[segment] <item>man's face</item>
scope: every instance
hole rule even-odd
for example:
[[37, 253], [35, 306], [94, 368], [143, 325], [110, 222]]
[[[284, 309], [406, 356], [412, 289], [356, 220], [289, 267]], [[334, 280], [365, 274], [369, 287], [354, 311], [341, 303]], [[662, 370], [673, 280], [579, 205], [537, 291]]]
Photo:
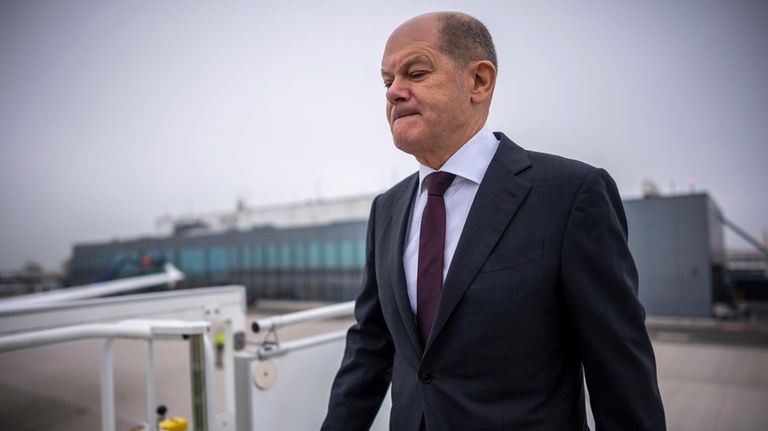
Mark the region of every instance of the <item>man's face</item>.
[[424, 156], [451, 146], [454, 140], [463, 133], [466, 127], [470, 105], [470, 94], [462, 71], [457, 71], [454, 61], [438, 49], [438, 22], [433, 19], [405, 23], [391, 35], [386, 45], [382, 61], [382, 76], [386, 89], [386, 113], [395, 144], [400, 150], [413, 155], [420, 161]]

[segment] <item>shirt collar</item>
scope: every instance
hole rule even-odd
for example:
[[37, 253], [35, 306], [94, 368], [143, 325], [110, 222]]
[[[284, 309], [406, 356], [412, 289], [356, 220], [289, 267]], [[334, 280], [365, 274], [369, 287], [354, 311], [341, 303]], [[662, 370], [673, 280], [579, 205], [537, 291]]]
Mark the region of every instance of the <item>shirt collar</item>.
[[[454, 174], [458, 177], [471, 181], [479, 185], [499, 145], [499, 141], [488, 127], [485, 124], [480, 130], [454, 153], [444, 164], [439, 171], [448, 172]], [[420, 190], [422, 190], [424, 185], [424, 179], [431, 173], [436, 171], [430, 167], [419, 164], [419, 178]]]

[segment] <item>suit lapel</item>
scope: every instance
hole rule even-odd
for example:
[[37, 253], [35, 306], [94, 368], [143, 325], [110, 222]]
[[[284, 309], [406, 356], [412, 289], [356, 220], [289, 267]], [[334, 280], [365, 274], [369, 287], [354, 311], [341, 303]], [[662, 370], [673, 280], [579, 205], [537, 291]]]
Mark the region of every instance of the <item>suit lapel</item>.
[[418, 335], [415, 318], [413, 314], [407, 292], [407, 287], [403, 263], [405, 238], [407, 233], [408, 224], [415, 194], [418, 186], [418, 174], [414, 174], [410, 179], [397, 199], [393, 211], [392, 226], [395, 231], [390, 244], [396, 248], [387, 254], [394, 259], [388, 264], [389, 274], [393, 274], [391, 287], [393, 291], [399, 312], [405, 328], [412, 343], [419, 356], [424, 352]]
[[501, 142], [487, 170], [478, 190], [464, 226], [445, 280], [439, 306], [428, 342], [425, 350], [428, 350], [480, 269], [493, 248], [523, 202], [532, 186], [515, 175], [530, 166], [530, 162], [525, 151], [500, 133], [496, 133]]

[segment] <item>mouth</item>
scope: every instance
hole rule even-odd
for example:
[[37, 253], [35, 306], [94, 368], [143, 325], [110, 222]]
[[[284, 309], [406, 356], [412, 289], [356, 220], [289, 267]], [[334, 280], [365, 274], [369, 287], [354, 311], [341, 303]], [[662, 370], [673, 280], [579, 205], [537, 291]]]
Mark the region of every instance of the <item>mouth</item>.
[[397, 111], [393, 112], [392, 118], [392, 122], [393, 124], [398, 120], [405, 117], [414, 116], [420, 114], [416, 111], [412, 110], [405, 110], [401, 111]]

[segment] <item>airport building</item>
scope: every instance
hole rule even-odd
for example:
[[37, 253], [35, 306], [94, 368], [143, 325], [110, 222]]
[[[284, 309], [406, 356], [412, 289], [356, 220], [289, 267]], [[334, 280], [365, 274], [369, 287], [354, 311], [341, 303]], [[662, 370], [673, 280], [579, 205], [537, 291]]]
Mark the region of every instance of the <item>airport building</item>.
[[706, 317], [712, 316], [713, 303], [730, 301], [730, 294], [725, 287], [725, 257], [724, 236], [721, 211], [708, 194], [694, 194], [624, 200], [624, 204], [628, 222], [630, 248], [638, 270], [640, 281], [639, 297], [645, 308], [647, 314], [667, 316]]
[[318, 201], [263, 208], [249, 208], [240, 202], [235, 211], [161, 218], [156, 224], [158, 231], [156, 236], [100, 243], [74, 245], [68, 284], [79, 285], [154, 272], [165, 262], [173, 263], [187, 275], [181, 287], [195, 287], [229, 284], [246, 286], [249, 301], [259, 298], [341, 301], [354, 299], [359, 286], [365, 254], [366, 223], [373, 195]]

